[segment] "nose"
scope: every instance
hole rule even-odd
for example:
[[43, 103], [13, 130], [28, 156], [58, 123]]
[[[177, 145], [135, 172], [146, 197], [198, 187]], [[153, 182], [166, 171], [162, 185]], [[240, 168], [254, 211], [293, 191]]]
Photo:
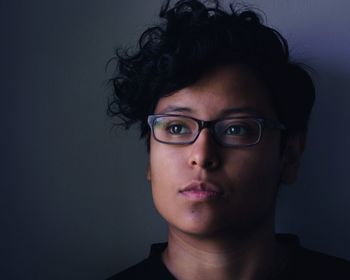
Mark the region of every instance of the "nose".
[[191, 152], [189, 157], [188, 162], [191, 167], [198, 167], [209, 170], [215, 169], [220, 166], [220, 155], [219, 148], [220, 148], [209, 131], [208, 129], [203, 129], [196, 140], [191, 146]]

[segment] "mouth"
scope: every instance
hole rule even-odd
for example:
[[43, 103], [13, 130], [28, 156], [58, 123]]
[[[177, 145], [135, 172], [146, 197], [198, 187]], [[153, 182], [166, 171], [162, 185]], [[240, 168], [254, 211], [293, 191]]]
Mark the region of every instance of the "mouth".
[[190, 200], [195, 201], [199, 201], [214, 200], [220, 198], [223, 194], [223, 192], [219, 186], [215, 184], [209, 182], [205, 182], [195, 181], [196, 182], [192, 182], [180, 190], [179, 191], [180, 195], [181, 195]]

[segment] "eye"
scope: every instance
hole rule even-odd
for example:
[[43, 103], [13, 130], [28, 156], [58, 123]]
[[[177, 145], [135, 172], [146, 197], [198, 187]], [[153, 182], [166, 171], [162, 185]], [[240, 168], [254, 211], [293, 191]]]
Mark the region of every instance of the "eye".
[[186, 126], [182, 124], [169, 124], [168, 126], [167, 124], [166, 130], [171, 134], [179, 135], [182, 134], [187, 134], [191, 133], [190, 129]]
[[249, 134], [249, 127], [243, 124], [232, 125], [226, 128], [224, 132], [225, 135], [239, 136], [243, 136]]

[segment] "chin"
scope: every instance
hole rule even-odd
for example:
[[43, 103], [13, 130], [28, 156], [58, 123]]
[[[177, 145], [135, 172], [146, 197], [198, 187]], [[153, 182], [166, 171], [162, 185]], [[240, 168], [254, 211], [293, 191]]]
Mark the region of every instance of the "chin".
[[170, 229], [198, 238], [219, 238], [224, 239], [228, 238], [231, 239], [235, 237], [239, 239], [243, 238], [253, 233], [263, 230], [272, 225], [273, 217], [253, 217], [248, 215], [244, 217], [235, 217], [217, 213], [212, 213], [205, 215], [201, 215], [193, 212], [184, 216], [168, 217], [164, 217], [167, 221]]
[[[189, 216], [185, 217], [180, 220], [178, 219], [172, 220], [168, 220], [169, 227], [177, 231], [193, 236], [200, 238], [205, 238], [212, 237], [218, 234], [228, 228], [230, 228], [230, 225], [224, 224], [217, 219], [213, 219], [213, 217], [199, 217], [195, 215], [189, 217]], [[226, 222], [227, 224], [227, 219]]]
[[206, 227], [202, 225], [187, 225], [189, 224], [183, 225], [175, 225], [169, 224], [169, 229], [174, 232], [174, 231], [194, 237], [199, 238], [207, 238], [215, 236], [215, 232], [217, 232], [212, 228]]

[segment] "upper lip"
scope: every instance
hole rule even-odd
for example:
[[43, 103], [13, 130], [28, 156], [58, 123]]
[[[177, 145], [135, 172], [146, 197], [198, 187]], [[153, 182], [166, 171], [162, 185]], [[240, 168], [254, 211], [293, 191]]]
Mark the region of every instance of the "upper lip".
[[222, 188], [218, 185], [214, 183], [206, 181], [193, 181], [191, 182], [181, 189], [180, 188], [179, 192], [194, 191], [209, 191], [213, 192], [222, 193], [223, 192]]

